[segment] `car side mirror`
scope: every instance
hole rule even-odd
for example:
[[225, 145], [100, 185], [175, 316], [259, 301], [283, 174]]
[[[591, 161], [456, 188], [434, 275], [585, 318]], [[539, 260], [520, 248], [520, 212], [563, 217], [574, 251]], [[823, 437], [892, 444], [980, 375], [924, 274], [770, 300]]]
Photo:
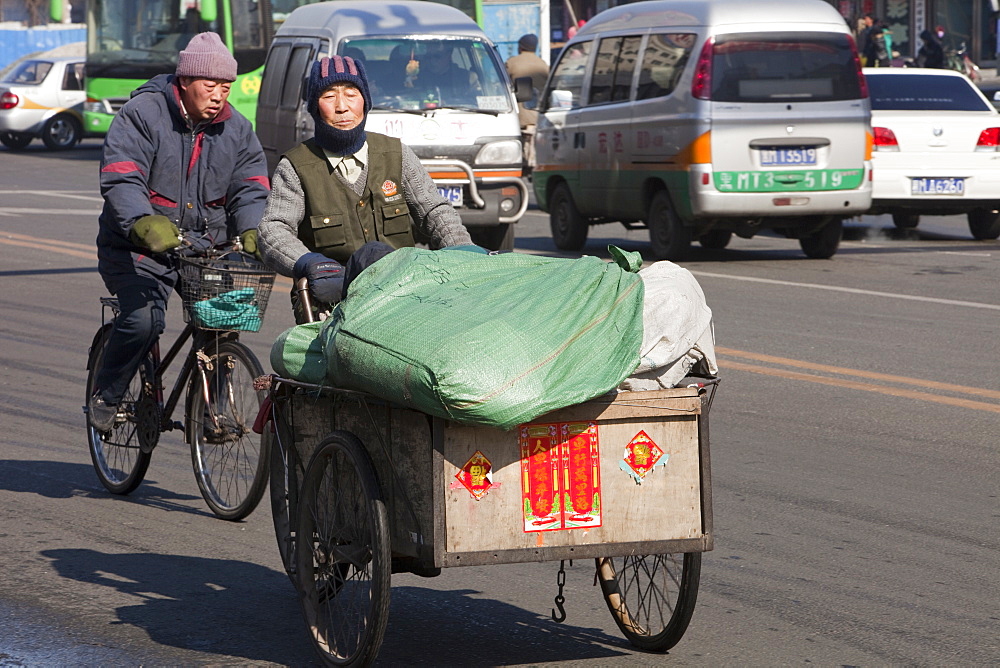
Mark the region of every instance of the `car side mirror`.
[[514, 80], [515, 95], [517, 102], [522, 103], [529, 101], [534, 97], [534, 90], [531, 77], [520, 77]]

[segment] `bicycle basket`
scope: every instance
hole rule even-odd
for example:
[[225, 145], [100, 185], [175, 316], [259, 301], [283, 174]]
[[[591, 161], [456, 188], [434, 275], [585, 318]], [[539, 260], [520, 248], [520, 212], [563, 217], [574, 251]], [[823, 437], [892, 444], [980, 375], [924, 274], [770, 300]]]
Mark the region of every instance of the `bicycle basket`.
[[267, 303], [275, 278], [275, 273], [264, 268], [263, 264], [251, 257], [235, 253], [218, 258], [180, 257], [180, 291], [183, 303], [185, 322], [191, 322], [201, 329], [232, 331], [260, 331]]

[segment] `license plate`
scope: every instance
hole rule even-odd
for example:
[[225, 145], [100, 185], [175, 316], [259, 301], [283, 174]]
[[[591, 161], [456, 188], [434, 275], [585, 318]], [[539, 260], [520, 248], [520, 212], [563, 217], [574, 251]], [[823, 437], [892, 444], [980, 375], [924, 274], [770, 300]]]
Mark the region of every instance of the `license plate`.
[[438, 186], [437, 189], [440, 196], [449, 201], [453, 206], [457, 207], [462, 206], [463, 202], [462, 190], [462, 186]]
[[911, 178], [911, 194], [916, 195], [945, 195], [960, 196], [964, 195], [964, 178]]
[[761, 166], [767, 166], [816, 165], [817, 156], [817, 148], [776, 148], [774, 149], [761, 149]]

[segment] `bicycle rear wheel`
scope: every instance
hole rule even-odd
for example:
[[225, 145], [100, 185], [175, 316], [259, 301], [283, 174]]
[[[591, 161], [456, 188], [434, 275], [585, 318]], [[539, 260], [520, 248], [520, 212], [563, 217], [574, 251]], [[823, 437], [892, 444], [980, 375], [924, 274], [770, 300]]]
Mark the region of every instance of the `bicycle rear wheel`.
[[222, 519], [236, 521], [247, 517], [260, 502], [267, 484], [271, 439], [269, 430], [259, 436], [251, 430], [266, 392], [254, 389], [254, 380], [264, 373], [259, 361], [250, 349], [238, 341], [217, 340], [204, 350], [204, 376], [197, 368], [193, 371], [188, 394], [187, 432], [195, 477], [203, 497], [211, 510]]
[[[293, 434], [279, 431], [277, 441], [273, 443], [270, 451], [269, 486], [273, 525], [281, 559], [286, 572], [295, 584], [295, 561], [294, 554], [296, 513], [301, 485], [305, 473], [303, 464], [293, 443]], [[283, 427], [278, 425], [279, 430]]]
[[[93, 465], [100, 481], [110, 493], [123, 495], [128, 494], [138, 487], [146, 474], [159, 433], [159, 408], [145, 379], [153, 367], [151, 358], [147, 358], [129, 383], [127, 391], [120, 401], [118, 415], [112, 429], [106, 433], [101, 433], [87, 422], [87, 436]], [[107, 341], [111, 333], [112, 325], [108, 324], [101, 327], [95, 335], [89, 351], [85, 406], [96, 390], [96, 375], [102, 364]]]
[[701, 553], [646, 555], [596, 559], [597, 575], [607, 604], [615, 621], [629, 642], [640, 649], [656, 651], [666, 651], [678, 643], [687, 628], [694, 610], [700, 579]]
[[348, 432], [333, 432], [319, 446], [306, 471], [298, 512], [295, 557], [297, 564], [295, 575], [303, 611], [314, 646], [328, 665], [370, 665], [377, 655], [383, 639], [389, 611], [391, 560], [387, 514], [373, 465], [361, 442]]

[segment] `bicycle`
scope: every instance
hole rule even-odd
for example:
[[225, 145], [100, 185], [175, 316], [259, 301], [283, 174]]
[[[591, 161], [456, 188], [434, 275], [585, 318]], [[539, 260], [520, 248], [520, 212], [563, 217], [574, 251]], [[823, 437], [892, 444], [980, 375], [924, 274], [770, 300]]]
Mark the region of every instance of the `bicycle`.
[[[102, 433], [87, 422], [90, 455], [101, 483], [111, 494], [126, 495], [135, 490], [144, 478], [161, 433], [184, 428], [185, 440], [190, 444], [193, 468], [200, 492], [215, 516], [235, 522], [248, 516], [260, 502], [268, 482], [271, 434], [265, 431], [257, 442], [252, 427], [266, 392], [255, 390], [254, 381], [265, 374], [257, 356], [239, 340], [239, 331], [258, 331], [276, 275], [251, 256], [231, 251], [214, 250], [205, 256], [179, 257], [179, 286], [186, 325], [162, 359], [158, 340], [148, 352], [118, 406], [118, 413], [110, 432]], [[88, 355], [87, 399], [94, 393], [96, 372], [100, 367], [107, 341], [120, 308], [116, 297], [102, 297], [102, 324], [94, 336]], [[164, 400], [164, 375], [190, 339], [191, 344], [169, 395]], [[184, 422], [171, 419], [185, 387]]]

